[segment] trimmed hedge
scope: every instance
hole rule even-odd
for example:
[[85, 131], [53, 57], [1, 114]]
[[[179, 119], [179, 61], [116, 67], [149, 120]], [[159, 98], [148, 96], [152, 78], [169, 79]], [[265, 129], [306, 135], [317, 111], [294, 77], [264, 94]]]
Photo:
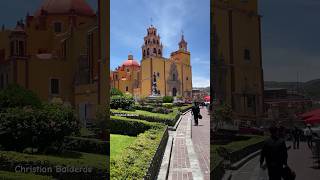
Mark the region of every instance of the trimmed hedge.
[[164, 102], [162, 103], [173, 103], [174, 99], [172, 96], [164, 96], [162, 101]]
[[121, 115], [126, 115], [132, 119], [136, 119], [143, 120], [151, 122], [156, 122], [165, 124], [170, 126], [174, 126], [177, 120], [179, 119], [180, 115], [179, 111], [176, 110], [171, 113], [167, 114], [152, 113], [150, 112], [138, 110], [134, 111], [130, 111], [116, 110], [112, 109], [110, 112], [112, 116], [118, 115], [116, 114], [123, 116]]
[[131, 119], [123, 117], [115, 116], [111, 116], [111, 134], [119, 134], [132, 136], [136, 136], [141, 133], [143, 133], [148, 130], [153, 128], [156, 129], [162, 126], [158, 123], [153, 123], [141, 120]]
[[123, 151], [122, 156], [118, 156], [110, 161], [110, 179], [149, 179], [153, 178], [154, 174], [148, 174], [153, 172], [149, 170], [150, 164], [155, 156], [159, 146], [166, 131], [165, 130], [166, 128], [162, 126], [162, 128], [156, 129], [151, 129], [139, 135], [135, 141], [135, 143], [131, 145], [125, 150]]
[[48, 176], [42, 176], [29, 173], [10, 172], [4, 171], [0, 171], [0, 176], [2, 180], [53, 180], [53, 178]]
[[[16, 166], [50, 168], [54, 171], [45, 173], [39, 173], [39, 175], [48, 175], [58, 179], [66, 180], [69, 179], [81, 179], [85, 178], [90, 179], [97, 179], [102, 178], [106, 179], [108, 175], [107, 162], [107, 156], [94, 154], [73, 152], [69, 152], [61, 155], [61, 157], [56, 156], [42, 155], [33, 155], [15, 152], [9, 151], [0, 151], [0, 167], [5, 171], [9, 171], [14, 173]], [[73, 168], [71, 167], [80, 168], [84, 168], [89, 167], [91, 172], [71, 173], [73, 172], [56, 172], [56, 166]]]
[[0, 125], [0, 144], [7, 150], [15, 150], [21, 152], [26, 148], [30, 147], [34, 147], [38, 149], [38, 151], [43, 152], [48, 148], [55, 147], [60, 148], [65, 136], [68, 136], [74, 133], [79, 133], [79, 122], [75, 119], [73, 109], [58, 105], [46, 105], [42, 108], [38, 108], [34, 109], [30, 108], [9, 108], [0, 114], [1, 118]]
[[73, 151], [77, 151], [89, 153], [102, 154], [106, 154], [104, 155], [110, 154], [109, 142], [91, 138], [75, 137], [65, 137], [66, 149]]
[[111, 96], [110, 107], [110, 108], [115, 109], [120, 109], [118, 108], [125, 109], [131, 109], [135, 102], [132, 96], [124, 95], [125, 96], [117, 95], [115, 96]]

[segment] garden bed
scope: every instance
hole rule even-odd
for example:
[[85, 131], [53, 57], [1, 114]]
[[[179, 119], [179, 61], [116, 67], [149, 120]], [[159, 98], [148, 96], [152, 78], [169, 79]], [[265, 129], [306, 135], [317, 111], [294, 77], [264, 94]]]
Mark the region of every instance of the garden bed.
[[[43, 168], [52, 169], [52, 172], [46, 171], [48, 172], [39, 173], [39, 175], [43, 175], [52, 176], [56, 178], [63, 179], [85, 177], [107, 177], [107, 159], [106, 155], [100, 155], [87, 153], [75, 152], [67, 152], [63, 154], [56, 155], [41, 155], [27, 154], [10, 151], [0, 151], [0, 165], [2, 168], [2, 170], [13, 172], [17, 166], [30, 167], [39, 167]], [[62, 172], [56, 172], [56, 166], [62, 167], [75, 168], [87, 168], [87, 173], [83, 169], [82, 173]]]
[[136, 136], [133, 142], [123, 150], [119, 149], [120, 154], [113, 154], [110, 159], [110, 179], [151, 179], [156, 176], [159, 170], [161, 164], [161, 160], [165, 149], [165, 145], [167, 141], [168, 135], [167, 126], [159, 123], [154, 123], [141, 120], [132, 119], [121, 117], [115, 116], [111, 116], [111, 133], [121, 135], [126, 134], [132, 136]]

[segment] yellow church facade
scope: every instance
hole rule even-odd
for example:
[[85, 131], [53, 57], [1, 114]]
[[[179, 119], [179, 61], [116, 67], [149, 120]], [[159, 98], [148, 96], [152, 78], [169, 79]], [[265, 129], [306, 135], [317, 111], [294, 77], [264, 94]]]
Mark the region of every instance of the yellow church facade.
[[243, 1], [245, 0], [212, 0], [213, 4], [212, 32], [212, 50], [213, 62], [211, 63], [212, 81], [212, 90], [218, 101], [225, 103], [231, 106], [236, 118], [243, 120], [257, 120], [263, 116], [263, 90], [264, 88], [263, 77], [261, 43], [261, 17], [258, 13], [258, 4], [257, 0]]
[[106, 19], [103, 15], [107, 9], [106, 2], [98, 0], [98, 13], [94, 12], [92, 8], [87, 4], [85, 0], [74, 1], [70, 0], [45, 0], [37, 11], [32, 15], [27, 14], [25, 20], [18, 21], [15, 29], [8, 29], [3, 26], [0, 32], [0, 90], [11, 84], [17, 84], [36, 93], [43, 101], [58, 101], [76, 108], [81, 118], [85, 121], [94, 117], [96, 110], [98, 106], [106, 106], [108, 103], [108, 89], [109, 85], [107, 75], [109, 72], [106, 50], [108, 50], [106, 42], [107, 38], [105, 34], [107, 24]]
[[152, 87], [153, 79], [155, 78], [159, 96], [181, 96], [188, 99], [192, 98], [192, 68], [190, 60], [190, 53], [188, 50], [187, 43], [182, 34], [181, 40], [178, 44], [178, 50], [171, 53], [169, 58], [163, 57], [163, 46], [162, 44], [156, 28], [151, 25], [147, 30], [147, 34], [144, 38], [142, 49], [142, 59], [139, 65], [137, 60], [133, 59], [132, 55], [129, 55], [128, 59], [111, 73], [111, 87], [116, 88], [125, 93], [129, 93], [137, 97], [147, 97], [152, 95]]

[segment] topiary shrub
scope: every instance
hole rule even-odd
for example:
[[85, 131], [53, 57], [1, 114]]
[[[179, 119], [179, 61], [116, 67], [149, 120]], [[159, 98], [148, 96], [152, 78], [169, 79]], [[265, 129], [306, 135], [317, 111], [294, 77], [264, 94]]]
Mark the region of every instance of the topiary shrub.
[[1, 91], [0, 92], [0, 110], [2, 110], [6, 108], [21, 107], [29, 106], [36, 107], [40, 107], [41, 105], [41, 101], [39, 97], [33, 92], [22, 87], [18, 85], [9, 85], [8, 87]]
[[41, 108], [9, 108], [1, 113], [0, 130], [0, 144], [7, 150], [15, 150], [21, 152], [26, 148], [31, 147], [38, 149], [38, 152], [44, 152], [52, 147], [58, 152], [62, 150], [62, 145], [64, 137], [71, 135], [75, 133], [79, 133], [79, 124], [74, 115], [73, 110], [60, 105], [56, 105], [48, 104]]
[[125, 96], [116, 95], [118, 96], [113, 96], [111, 97], [110, 108], [113, 109], [120, 109], [118, 108], [125, 109], [129, 109], [133, 106], [135, 102], [133, 97], [128, 95], [123, 95]]
[[111, 88], [110, 91], [110, 96], [117, 96], [118, 95], [123, 96], [124, 95], [119, 89], [115, 88]]
[[174, 99], [172, 96], [164, 96], [163, 99], [163, 103], [173, 103]]
[[166, 108], [171, 109], [174, 107], [173, 103], [163, 103], [162, 106]]

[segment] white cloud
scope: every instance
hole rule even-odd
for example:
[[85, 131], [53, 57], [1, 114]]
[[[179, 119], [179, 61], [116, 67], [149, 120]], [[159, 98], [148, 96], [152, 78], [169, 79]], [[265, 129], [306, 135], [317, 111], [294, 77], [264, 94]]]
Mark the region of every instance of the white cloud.
[[209, 87], [210, 85], [210, 77], [203, 77], [197, 76], [193, 76], [192, 83], [193, 83], [193, 87]]

